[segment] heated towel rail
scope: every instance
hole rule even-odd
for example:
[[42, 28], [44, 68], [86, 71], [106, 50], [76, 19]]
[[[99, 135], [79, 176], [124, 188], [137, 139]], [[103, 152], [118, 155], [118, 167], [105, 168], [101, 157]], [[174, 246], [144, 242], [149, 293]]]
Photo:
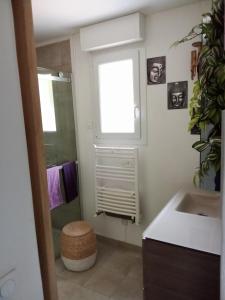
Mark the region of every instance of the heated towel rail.
[[137, 224], [139, 224], [139, 217], [140, 213], [139, 208], [138, 179], [138, 149], [134, 148], [126, 148], [104, 147], [95, 146], [95, 187], [96, 209], [96, 214], [106, 213], [117, 216], [125, 217], [130, 219]]

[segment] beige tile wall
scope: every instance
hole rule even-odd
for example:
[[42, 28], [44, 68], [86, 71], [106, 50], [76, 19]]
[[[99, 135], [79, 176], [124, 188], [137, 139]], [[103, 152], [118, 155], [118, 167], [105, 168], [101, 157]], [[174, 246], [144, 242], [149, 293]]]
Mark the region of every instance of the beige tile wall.
[[37, 61], [38, 67], [42, 67], [52, 69], [58, 71], [71, 72], [72, 70], [71, 65], [70, 44], [69, 40], [65, 40], [65, 41], [55, 43], [44, 46], [38, 47], [36, 48], [37, 52]]

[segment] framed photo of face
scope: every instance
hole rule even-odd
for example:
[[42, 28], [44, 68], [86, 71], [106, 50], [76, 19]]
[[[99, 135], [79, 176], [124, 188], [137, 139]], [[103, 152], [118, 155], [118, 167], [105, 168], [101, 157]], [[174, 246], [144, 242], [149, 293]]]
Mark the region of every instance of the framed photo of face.
[[175, 82], [169, 83], [167, 84], [168, 92], [168, 109], [183, 109], [188, 107], [188, 81], [182, 81], [180, 82]]
[[166, 57], [164, 56], [160, 57], [151, 58], [147, 59], [147, 81], [148, 85], [151, 85], [162, 84], [166, 83]]

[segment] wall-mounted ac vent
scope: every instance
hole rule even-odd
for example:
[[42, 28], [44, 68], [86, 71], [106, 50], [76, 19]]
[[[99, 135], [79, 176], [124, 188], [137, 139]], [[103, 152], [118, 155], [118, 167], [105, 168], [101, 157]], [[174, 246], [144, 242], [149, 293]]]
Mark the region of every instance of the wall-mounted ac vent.
[[96, 189], [95, 193], [96, 201], [96, 214], [98, 215], [102, 213], [108, 213], [112, 215], [123, 216], [130, 219], [137, 224], [139, 224], [139, 214], [140, 216], [139, 207], [138, 180], [138, 149], [134, 148], [123, 148], [101, 147], [95, 146], [95, 171]]
[[144, 16], [140, 13], [136, 13], [107, 21], [102, 22], [97, 24], [84, 27], [80, 29], [80, 35], [81, 49], [84, 51], [93, 51], [107, 48], [112, 47], [119, 46], [144, 40]]

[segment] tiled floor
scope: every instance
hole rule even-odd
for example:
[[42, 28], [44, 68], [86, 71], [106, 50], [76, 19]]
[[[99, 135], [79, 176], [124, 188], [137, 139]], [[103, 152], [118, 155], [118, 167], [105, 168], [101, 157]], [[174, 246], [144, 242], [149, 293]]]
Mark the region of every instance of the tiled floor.
[[126, 246], [120, 244], [112, 241], [100, 238], [102, 239], [98, 239], [98, 256], [97, 261], [94, 267], [87, 271], [79, 273], [66, 271], [60, 259], [56, 260], [56, 269], [58, 286], [59, 300], [129, 300], [142, 300], [142, 266], [141, 251], [139, 248]]

